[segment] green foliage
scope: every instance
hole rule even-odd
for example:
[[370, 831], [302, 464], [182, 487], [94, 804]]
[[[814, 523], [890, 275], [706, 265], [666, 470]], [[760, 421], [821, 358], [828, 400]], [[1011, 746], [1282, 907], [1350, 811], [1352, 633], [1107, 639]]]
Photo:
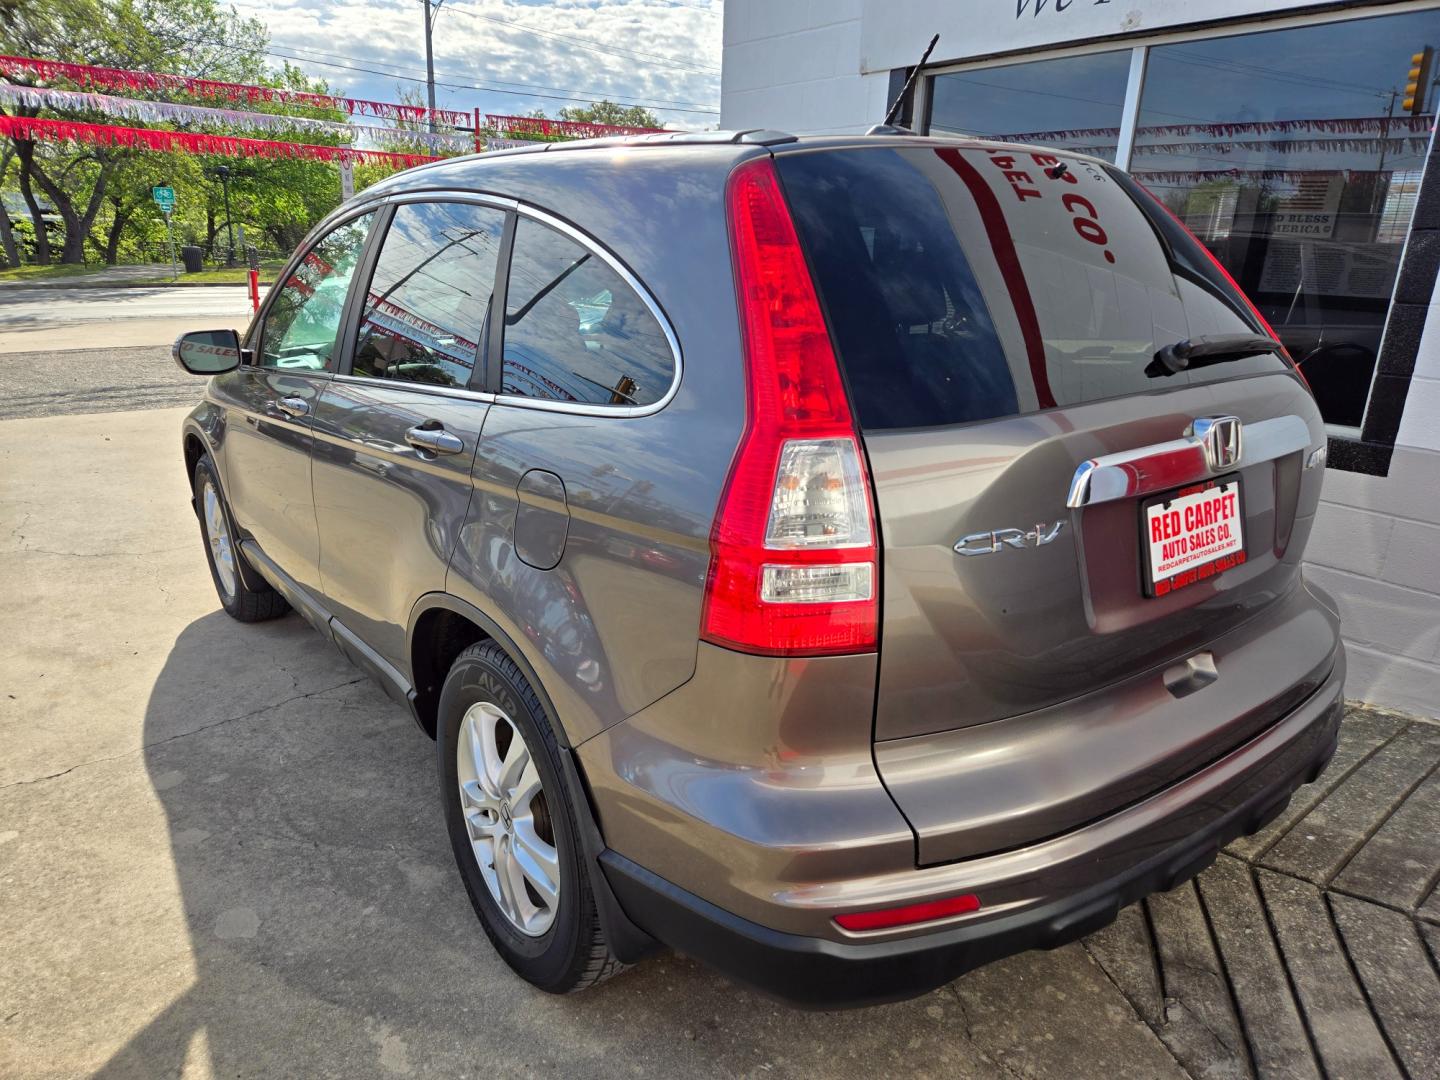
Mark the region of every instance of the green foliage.
[[[24, 171], [59, 259], [65, 263], [168, 260], [165, 220], [151, 198], [151, 187], [168, 184], [177, 191], [173, 222], [176, 245], [199, 244], [224, 257], [231, 223], [257, 248], [287, 253], [340, 199], [339, 171], [335, 164], [299, 159], [201, 157], [136, 149], [9, 140], [5, 145], [15, 162], [0, 172], [0, 192], [18, 193]], [[264, 64], [269, 32], [259, 20], [243, 18], [217, 0], [0, 0], [0, 52], [119, 68], [175, 74], [318, 93], [330, 93], [329, 86], [288, 63], [276, 72]], [[256, 131], [236, 126], [206, 126], [214, 134], [328, 145], [344, 145], [346, 136], [297, 124], [292, 128]], [[189, 98], [193, 104], [332, 121], [347, 120], [342, 110], [263, 101], [237, 104], [224, 98]], [[84, 122], [129, 124], [104, 115], [47, 108], [38, 115]], [[33, 214], [14, 220], [12, 197], [12, 224], [18, 241], [28, 238], [27, 251], [36, 248]], [[357, 168], [357, 189], [393, 170], [381, 165]], [[173, 94], [128, 89], [109, 93], [135, 99], [167, 99]], [[228, 167], [231, 218], [227, 219], [220, 167]], [[414, 151], [413, 144], [392, 148]]]
[[566, 107], [559, 110], [559, 119], [568, 121], [636, 127], [659, 128], [663, 126], [659, 119], [650, 111], [640, 106], [624, 106], [605, 99], [595, 104], [584, 107]]

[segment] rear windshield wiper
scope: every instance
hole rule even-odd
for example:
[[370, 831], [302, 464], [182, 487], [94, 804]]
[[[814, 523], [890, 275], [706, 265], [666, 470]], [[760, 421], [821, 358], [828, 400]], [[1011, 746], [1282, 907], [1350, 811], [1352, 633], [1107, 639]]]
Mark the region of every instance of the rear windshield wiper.
[[1199, 367], [1265, 353], [1281, 354], [1283, 346], [1277, 341], [1261, 335], [1234, 334], [1197, 337], [1161, 347], [1154, 355], [1154, 360], [1144, 369], [1148, 377], [1165, 377], [1182, 372], [1191, 367]]

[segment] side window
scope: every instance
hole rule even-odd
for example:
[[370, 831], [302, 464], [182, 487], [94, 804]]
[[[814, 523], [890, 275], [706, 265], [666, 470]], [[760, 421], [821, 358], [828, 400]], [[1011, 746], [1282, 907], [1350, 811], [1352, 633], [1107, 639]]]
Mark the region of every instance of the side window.
[[406, 203], [397, 208], [386, 234], [366, 296], [352, 368], [353, 374], [413, 383], [460, 387], [468, 385], [485, 333], [499, 250], [506, 218], [505, 211], [470, 203]]
[[522, 216], [517, 223], [508, 282], [503, 350], [502, 393], [558, 401], [621, 406], [649, 405], [664, 397], [674, 378], [674, 356], [667, 338], [647, 305], [616, 271], [597, 254], [547, 226]]
[[306, 254], [281, 287], [281, 291], [267, 313], [263, 329], [260, 363], [264, 367], [319, 371], [333, 368], [333, 357], [350, 281], [363, 249], [368, 230], [374, 215], [370, 213], [347, 221], [319, 240]]

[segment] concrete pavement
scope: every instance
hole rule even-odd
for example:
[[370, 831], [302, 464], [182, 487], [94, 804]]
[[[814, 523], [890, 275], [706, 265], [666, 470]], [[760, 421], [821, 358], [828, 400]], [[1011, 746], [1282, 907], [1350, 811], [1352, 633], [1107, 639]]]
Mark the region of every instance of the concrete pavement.
[[183, 289], [165, 288], [52, 287], [44, 290], [0, 287], [0, 353], [79, 349], [100, 346], [114, 348], [168, 343], [187, 329], [243, 328], [249, 323], [251, 307], [246, 286], [221, 286]]

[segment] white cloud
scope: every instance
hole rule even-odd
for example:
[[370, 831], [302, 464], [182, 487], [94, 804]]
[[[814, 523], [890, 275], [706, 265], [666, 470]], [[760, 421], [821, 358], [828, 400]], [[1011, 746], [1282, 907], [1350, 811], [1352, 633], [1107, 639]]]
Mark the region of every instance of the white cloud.
[[[445, 0], [436, 22], [434, 36], [437, 103], [442, 108], [511, 114], [542, 108], [552, 116], [563, 107], [602, 97], [649, 106], [670, 127], [701, 128], [718, 124], [722, 7], [718, 0]], [[395, 101], [399, 86], [422, 89], [425, 71], [422, 0], [234, 0], [235, 10], [268, 24], [275, 54], [292, 54], [292, 62], [350, 96]], [[273, 54], [270, 61], [278, 66], [284, 57]]]

